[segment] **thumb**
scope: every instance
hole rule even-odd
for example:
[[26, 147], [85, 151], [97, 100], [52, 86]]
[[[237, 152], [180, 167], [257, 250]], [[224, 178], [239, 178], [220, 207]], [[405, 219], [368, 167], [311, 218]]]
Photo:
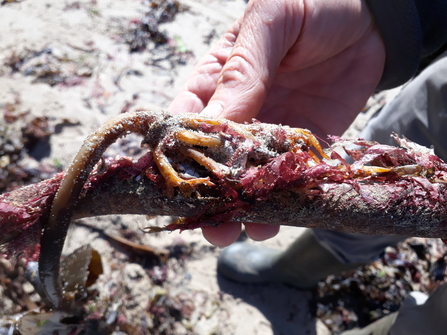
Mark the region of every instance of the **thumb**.
[[237, 122], [249, 121], [256, 116], [264, 102], [268, 89], [281, 62], [299, 35], [301, 29], [303, 9], [295, 4], [294, 8], [287, 8], [292, 6], [290, 1], [281, 1], [253, 0], [248, 3], [234, 46], [220, 73], [215, 91], [202, 113], [211, 116], [227, 118]]

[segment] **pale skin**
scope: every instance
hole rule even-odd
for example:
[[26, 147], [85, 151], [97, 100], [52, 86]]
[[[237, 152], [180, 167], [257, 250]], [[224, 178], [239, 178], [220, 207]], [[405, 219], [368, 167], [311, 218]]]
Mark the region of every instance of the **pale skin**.
[[[253, 117], [263, 122], [278, 123], [308, 129], [324, 140], [327, 134], [341, 135], [361, 110], [379, 82], [383, 71], [385, 60], [385, 48], [365, 2], [360, 0], [250, 0], [243, 16], [237, 20], [222, 38], [199, 62], [187, 81], [184, 90], [178, 94], [168, 109], [173, 113], [184, 112], [199, 113], [226, 118], [238, 122], [250, 121]], [[217, 246], [222, 247], [229, 245], [237, 239], [241, 230], [241, 223], [229, 222], [221, 226], [204, 228], [203, 233], [206, 239]], [[280, 226], [246, 223], [245, 229], [248, 236], [255, 240], [264, 240], [277, 234]]]

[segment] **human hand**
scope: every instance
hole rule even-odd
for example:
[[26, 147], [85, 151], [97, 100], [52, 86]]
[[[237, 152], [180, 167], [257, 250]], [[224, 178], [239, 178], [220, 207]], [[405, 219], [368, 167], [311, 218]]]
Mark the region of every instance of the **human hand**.
[[[360, 0], [337, 0], [315, 1], [289, 0], [250, 0], [244, 14], [198, 64], [189, 78], [183, 91], [179, 93], [170, 106], [169, 111], [173, 113], [185, 112], [206, 114], [229, 119], [238, 122], [250, 121], [253, 117], [263, 122], [287, 124], [294, 127], [307, 128], [322, 138], [328, 134], [341, 135], [354, 119], [376, 87], [382, 74], [385, 60], [385, 48], [365, 2]], [[217, 246], [226, 246], [235, 241], [239, 235], [241, 227], [239, 223], [230, 222], [215, 228], [207, 228], [203, 230], [205, 238]], [[257, 241], [268, 238], [278, 233], [278, 226], [268, 225], [246, 224], [247, 235]]]

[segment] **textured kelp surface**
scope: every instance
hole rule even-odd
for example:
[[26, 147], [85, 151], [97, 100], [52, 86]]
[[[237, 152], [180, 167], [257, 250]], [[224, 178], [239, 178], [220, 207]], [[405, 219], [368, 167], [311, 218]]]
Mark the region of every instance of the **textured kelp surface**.
[[[75, 218], [109, 214], [173, 215], [186, 218], [159, 230], [187, 229], [220, 224], [232, 220], [311, 227], [369, 234], [394, 234], [408, 236], [447, 237], [445, 198], [446, 194], [447, 166], [429, 149], [396, 137], [396, 147], [358, 139], [352, 141], [331, 136], [333, 144], [322, 153], [307, 131], [256, 122], [245, 125], [237, 125], [227, 121], [173, 117], [162, 113], [140, 112], [155, 121], [156, 126], [147, 133], [144, 142], [150, 149], [138, 160], [122, 157], [104, 160], [91, 174], [84, 173], [86, 181], [73, 209]], [[1, 244], [10, 243], [8, 250], [24, 250], [21, 241], [30, 249], [38, 244], [40, 230], [49, 216], [53, 199], [64, 175], [62, 173], [51, 179], [0, 196], [0, 223], [2, 231]], [[171, 170], [167, 173], [154, 154], [157, 150], [167, 157]], [[95, 144], [87, 141], [91, 147], [100, 147], [99, 156], [107, 147], [99, 142]], [[173, 185], [167, 176], [172, 172], [181, 182]], [[146, 132], [150, 127], [142, 122], [140, 126], [132, 126], [134, 130], [139, 127]], [[93, 167], [98, 158], [89, 157], [89, 166]], [[29, 257], [34, 258], [37, 252], [29, 252]], [[121, 131], [127, 134], [126, 123]], [[210, 144], [218, 141], [219, 145]]]

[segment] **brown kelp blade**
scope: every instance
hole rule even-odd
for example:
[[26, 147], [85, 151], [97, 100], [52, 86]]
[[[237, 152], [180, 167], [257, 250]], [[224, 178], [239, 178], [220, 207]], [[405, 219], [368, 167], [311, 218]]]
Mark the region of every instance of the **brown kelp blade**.
[[[333, 145], [324, 151], [315, 136], [309, 130], [256, 122], [241, 125], [227, 120], [191, 114], [172, 115], [147, 111], [119, 114], [105, 123], [87, 138], [64, 176], [60, 175], [49, 181], [7, 194], [0, 198], [0, 226], [4, 234], [4, 243], [9, 242], [8, 252], [19, 250], [30, 259], [37, 255], [40, 232], [39, 276], [49, 302], [57, 308], [65, 305], [59, 278], [60, 257], [70, 222], [74, 218], [111, 214], [171, 215], [185, 218], [160, 230], [191, 229], [206, 226], [213, 226], [236, 220], [242, 221], [311, 227], [355, 233], [434, 237], [447, 237], [445, 199], [446, 195], [447, 167], [431, 150], [402, 139], [396, 139], [400, 147], [387, 146], [363, 140], [348, 140], [332, 137]], [[106, 161], [94, 170], [108, 146], [129, 133], [143, 134], [143, 143], [150, 150], [137, 161], [125, 158]], [[355, 161], [350, 165], [341, 157], [340, 148]]]
[[[215, 191], [218, 186], [200, 189], [200, 194], [187, 197], [178, 192], [171, 198], [166, 196], [162, 179], [151, 161], [146, 156], [137, 161], [128, 158], [106, 159], [106, 169], [91, 174], [74, 213], [74, 218], [114, 214], [168, 215], [187, 217], [183, 225], [170, 225], [166, 229], [184, 229], [219, 224], [231, 220], [327, 229], [355, 233], [447, 238], [447, 208], [445, 199], [447, 195], [445, 179], [446, 166], [430, 151], [406, 141], [404, 149], [374, 144], [349, 152], [358, 160], [349, 166], [354, 174], [356, 169], [364, 165], [357, 163], [374, 154], [374, 161], [395, 159], [394, 172], [379, 173], [363, 177], [344, 178], [336, 167], [328, 165], [316, 165], [308, 171], [306, 180], [291, 186], [289, 180], [294, 178], [289, 168], [293, 162], [286, 155], [257, 171], [256, 181], [270, 174], [276, 186], [266, 195], [262, 194], [255, 199], [223, 190]], [[63, 177], [63, 173], [51, 179], [0, 195], [0, 242], [3, 246], [9, 242], [8, 250], [21, 252], [30, 259], [36, 258], [42, 223], [49, 214], [51, 203]], [[418, 157], [418, 164], [397, 165], [398, 161], [414, 161]], [[337, 146], [348, 142], [339, 140]], [[225, 191], [229, 197], [222, 196]]]

